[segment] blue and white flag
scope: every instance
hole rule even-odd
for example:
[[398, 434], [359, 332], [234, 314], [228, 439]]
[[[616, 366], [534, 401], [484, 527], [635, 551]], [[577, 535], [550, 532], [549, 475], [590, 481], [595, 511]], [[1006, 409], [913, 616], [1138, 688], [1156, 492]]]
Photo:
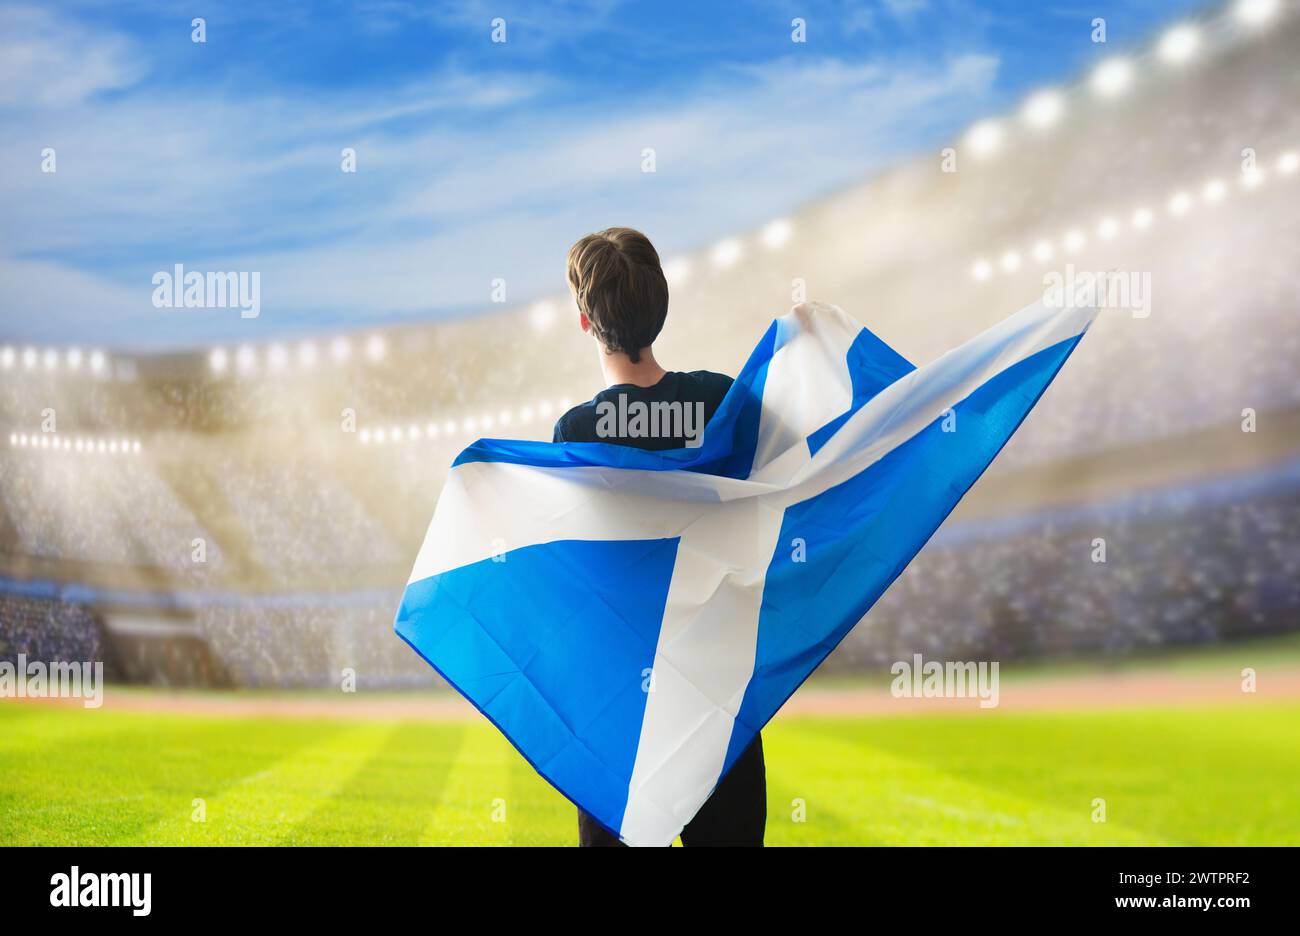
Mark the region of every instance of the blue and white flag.
[[495, 724], [545, 778], [629, 845], [670, 845], [753, 738], [904, 569], [1016, 430], [1086, 331], [1096, 308], [1046, 308], [1041, 302], [1022, 311], [919, 370], [836, 307], [804, 303], [771, 325], [708, 426], [699, 448], [652, 452], [615, 444], [480, 440], [462, 452], [453, 465], [396, 616], [396, 632]]

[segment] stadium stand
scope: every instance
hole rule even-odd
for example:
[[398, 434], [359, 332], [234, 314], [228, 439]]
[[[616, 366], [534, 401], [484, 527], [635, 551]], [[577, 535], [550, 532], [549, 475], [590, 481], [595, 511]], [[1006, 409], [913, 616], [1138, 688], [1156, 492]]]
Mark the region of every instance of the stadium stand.
[[[1300, 515], [1295, 459], [1300, 452], [1296, 256], [1300, 254], [1300, 109], [1295, 108], [1294, 63], [1300, 60], [1300, 16], [1284, 15], [1271, 29], [1231, 37], [1177, 70], [1143, 57], [1128, 95], [1095, 101], [1082, 86], [1068, 93], [1066, 121], [1049, 132], [1011, 131], [1000, 152], [981, 161], [959, 144], [957, 172], [942, 172], [940, 152], [925, 154], [727, 244], [667, 261], [673, 305], [660, 356], [674, 367], [737, 371], [769, 321], [806, 295], [839, 304], [914, 362], [924, 363], [1042, 295], [1045, 271], [1122, 271], [1149, 285], [1149, 315], [1105, 311], [1062, 376], [964, 504], [831, 659], [834, 666], [878, 665], [914, 652], [999, 657], [1125, 654], [1139, 648], [1250, 636], [1300, 627]], [[45, 354], [12, 349], [0, 376], [0, 574], [77, 585], [76, 597], [37, 598], [0, 592], [0, 650], [84, 659], [118, 640], [131, 679], [259, 686], [334, 685], [348, 666], [365, 686], [428, 685], [428, 668], [391, 634], [391, 616], [451, 459], [479, 435], [549, 439], [554, 416], [597, 386], [589, 340], [565, 324], [568, 296], [554, 295], [529, 306], [371, 332], [152, 355], [110, 354], [99, 368], [44, 367]], [[174, 652], [128, 628], [105, 634], [98, 624], [108, 606], [151, 602], [172, 595], [194, 625], [176, 631]], [[60, 444], [42, 445], [45, 411], [57, 411]], [[100, 440], [138, 440], [142, 452], [99, 452]], [[1094, 539], [1107, 541], [1107, 562], [1091, 561]], [[194, 540], [203, 540], [207, 561], [194, 562]]]

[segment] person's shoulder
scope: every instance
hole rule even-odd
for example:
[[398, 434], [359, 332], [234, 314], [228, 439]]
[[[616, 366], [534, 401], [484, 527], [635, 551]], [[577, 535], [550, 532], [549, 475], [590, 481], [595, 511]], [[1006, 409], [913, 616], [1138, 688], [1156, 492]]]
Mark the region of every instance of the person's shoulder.
[[597, 418], [596, 409], [597, 400], [594, 399], [575, 405], [559, 416], [555, 423], [553, 431], [553, 441], [589, 441]]
[[733, 378], [725, 374], [704, 370], [687, 372], [684, 376], [706, 390], [723, 396], [730, 388], [733, 382]]

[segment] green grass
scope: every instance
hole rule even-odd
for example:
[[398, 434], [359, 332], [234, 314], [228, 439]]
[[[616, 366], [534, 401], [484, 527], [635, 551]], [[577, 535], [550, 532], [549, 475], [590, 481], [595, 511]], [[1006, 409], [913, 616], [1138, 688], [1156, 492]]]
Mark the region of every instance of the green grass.
[[[786, 718], [765, 730], [769, 785], [769, 844], [1230, 844], [1300, 843], [1300, 703], [1215, 707], [846, 719]], [[570, 844], [576, 835], [573, 809], [486, 722], [446, 723], [220, 718], [0, 703], [0, 844]], [[1093, 798], [1106, 800], [1106, 822], [1092, 822]], [[206, 822], [192, 821], [196, 797], [205, 801]]]

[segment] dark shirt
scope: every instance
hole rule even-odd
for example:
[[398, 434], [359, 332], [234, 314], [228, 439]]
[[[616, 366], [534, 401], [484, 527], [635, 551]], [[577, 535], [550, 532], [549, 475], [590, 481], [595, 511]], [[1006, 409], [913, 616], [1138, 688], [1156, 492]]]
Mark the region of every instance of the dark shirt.
[[[574, 407], [561, 416], [554, 426], [553, 442], [608, 442], [652, 450], [664, 450], [684, 447], [688, 440], [685, 430], [702, 431], [720, 405], [732, 383], [732, 377], [707, 371], [669, 372], [657, 383], [649, 388], [628, 384], [615, 385], [599, 393], [590, 401]], [[655, 404], [677, 404], [673, 409], [656, 408]], [[640, 427], [635, 420], [639, 412], [644, 418]], [[695, 404], [702, 404], [702, 421], [698, 419], [701, 411]]]
[[[705, 429], [732, 384], [732, 378], [705, 370], [687, 373], [669, 372], [653, 387], [644, 388], [628, 384], [616, 385], [598, 393], [592, 400], [572, 408], [557, 420], [552, 440], [556, 442], [608, 442], [652, 450], [681, 449], [687, 440], [680, 435], [609, 434], [607, 430], [621, 421], [608, 417], [622, 406], [624, 427], [632, 429], [631, 415], [636, 411], [632, 404], [679, 404], [679, 408], [701, 404], [703, 417], [696, 426], [699, 410], [693, 410], [690, 429]], [[724, 846], [763, 845], [766, 814], [765, 769], [761, 737], [757, 735], [687, 827], [680, 834], [684, 845]], [[622, 846], [618, 838], [579, 808], [579, 844], [583, 846]], [[607, 406], [602, 427], [602, 404], [612, 404], [612, 412]], [[680, 428], [685, 428], [684, 415]]]

